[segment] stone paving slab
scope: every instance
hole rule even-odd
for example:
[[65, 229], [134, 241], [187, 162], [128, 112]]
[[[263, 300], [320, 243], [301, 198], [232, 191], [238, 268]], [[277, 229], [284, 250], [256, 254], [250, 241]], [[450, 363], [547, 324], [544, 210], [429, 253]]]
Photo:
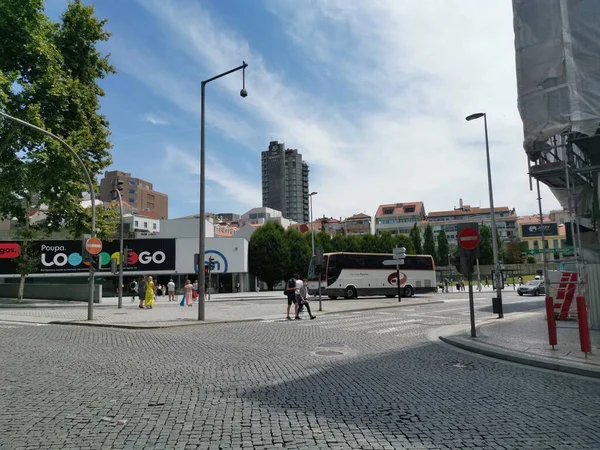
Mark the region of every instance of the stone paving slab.
[[460, 348], [489, 356], [548, 369], [588, 376], [600, 378], [600, 331], [592, 331], [592, 352], [587, 355], [581, 351], [577, 324], [572, 322], [557, 322], [558, 345], [553, 349], [548, 343], [548, 334], [545, 313], [540, 312], [518, 314], [501, 320], [497, 319], [488, 320], [477, 327], [477, 338], [470, 337], [470, 326], [462, 326], [458, 329], [441, 331], [439, 337], [442, 341]]
[[[63, 306], [55, 308], [0, 308], [0, 321], [16, 321], [34, 323], [83, 325], [92, 326], [147, 329], [213, 323], [235, 322], [284, 318], [287, 304], [285, 298], [281, 296], [279, 304], [270, 299], [236, 300], [231, 302], [219, 301], [207, 301], [205, 305], [205, 321], [198, 321], [198, 307], [195, 303], [193, 307], [180, 307], [178, 302], [169, 302], [165, 299], [159, 299], [152, 310], [140, 309], [137, 301], [132, 304], [130, 299], [123, 303], [123, 309], [117, 309], [115, 305], [94, 305], [94, 320], [87, 321], [87, 305], [68, 308]], [[335, 313], [442, 303], [444, 301], [426, 297], [403, 299], [401, 303], [394, 299], [363, 299], [342, 301], [338, 300], [326, 300], [322, 301], [323, 311], [319, 312], [318, 301], [311, 301], [310, 305], [314, 315]]]

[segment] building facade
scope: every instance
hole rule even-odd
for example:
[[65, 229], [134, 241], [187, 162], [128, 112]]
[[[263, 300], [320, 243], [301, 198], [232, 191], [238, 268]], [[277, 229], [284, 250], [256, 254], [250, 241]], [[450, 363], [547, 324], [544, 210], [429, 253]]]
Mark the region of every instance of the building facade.
[[372, 230], [372, 220], [371, 216], [363, 213], [359, 213], [345, 219], [344, 223], [345, 233], [347, 235], [362, 235], [371, 234]]
[[262, 167], [262, 205], [282, 212], [283, 216], [297, 222], [309, 222], [309, 167], [302, 159], [302, 155], [296, 150], [285, 148], [285, 144], [272, 140], [267, 151], [263, 151], [261, 155]]
[[537, 263], [543, 263], [545, 252], [547, 261], [556, 261], [560, 260], [565, 256], [572, 256], [573, 252], [573, 247], [566, 246], [566, 232], [564, 223], [562, 224], [552, 218], [551, 215], [543, 215], [543, 226], [544, 238], [542, 241], [542, 224], [539, 215], [523, 216], [518, 219], [520, 240], [527, 244], [526, 255], [535, 257]]
[[408, 203], [400, 203], [380, 205], [375, 216], [375, 234], [380, 234], [383, 232], [388, 232], [393, 235], [398, 234], [403, 234], [408, 235], [415, 224], [420, 227], [422, 222], [425, 218], [425, 210], [423, 202], [412, 202]]
[[100, 183], [100, 200], [107, 202], [112, 202], [111, 190], [113, 190], [117, 180], [123, 181], [123, 187], [122, 194], [123, 200], [130, 204], [134, 208], [140, 211], [154, 212], [159, 219], [168, 219], [168, 196], [153, 189], [152, 183], [138, 178], [132, 177], [131, 173], [115, 170], [117, 171], [106, 171]]
[[[467, 223], [477, 223], [481, 225], [491, 226], [491, 214], [489, 208], [472, 207], [468, 205], [464, 205], [461, 198], [459, 207], [452, 210], [444, 211], [437, 211], [429, 213], [426, 220], [423, 225], [431, 224], [436, 240], [439, 233], [443, 228], [449, 244], [457, 244], [457, 225]], [[501, 241], [515, 241], [519, 238], [517, 226], [518, 218], [514, 209], [503, 206], [494, 208], [497, 229]]]

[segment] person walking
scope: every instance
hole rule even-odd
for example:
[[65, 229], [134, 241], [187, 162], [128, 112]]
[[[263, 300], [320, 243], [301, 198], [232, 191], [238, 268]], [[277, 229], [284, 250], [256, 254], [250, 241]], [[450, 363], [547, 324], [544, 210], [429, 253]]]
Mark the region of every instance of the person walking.
[[175, 284], [173, 280], [171, 278], [167, 285], [167, 289], [169, 300], [170, 301], [175, 301]]
[[295, 275], [287, 281], [285, 289], [285, 293], [287, 297], [287, 312], [286, 319], [291, 321], [290, 311], [292, 304], [294, 304], [295, 312], [295, 317], [298, 318], [298, 306], [296, 300], [296, 278], [295, 280], [296, 275]]
[[317, 317], [313, 315], [312, 314], [308, 300], [309, 295], [308, 288], [308, 280], [306, 277], [303, 281], [302, 287], [300, 289], [301, 302], [303, 306], [305, 306], [310, 318], [311, 321]]
[[185, 303], [187, 306], [192, 307], [194, 302], [193, 293], [193, 285], [192, 285], [190, 280], [189, 279], [185, 281], [184, 289], [184, 293]]
[[135, 302], [135, 298], [138, 292], [138, 284], [136, 280], [135, 279], [131, 281], [129, 285], [129, 289], [132, 296], [131, 303], [133, 303]]
[[145, 305], [146, 309], [152, 309], [154, 305], [155, 296], [157, 288], [153, 281], [152, 276], [149, 276], [147, 281], [146, 284], [145, 301]]
[[146, 288], [146, 275], [142, 275], [142, 277], [140, 280], [138, 289], [139, 295], [139, 308], [141, 309], [145, 309], [144, 302], [145, 302]]

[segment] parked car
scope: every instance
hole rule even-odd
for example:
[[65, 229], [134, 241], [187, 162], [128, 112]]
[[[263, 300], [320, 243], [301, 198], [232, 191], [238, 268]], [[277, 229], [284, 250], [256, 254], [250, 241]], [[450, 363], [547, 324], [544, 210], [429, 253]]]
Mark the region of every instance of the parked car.
[[541, 294], [545, 294], [545, 286], [543, 280], [530, 280], [523, 285], [519, 286], [517, 290], [519, 297], [525, 294], [534, 295], [536, 296]]

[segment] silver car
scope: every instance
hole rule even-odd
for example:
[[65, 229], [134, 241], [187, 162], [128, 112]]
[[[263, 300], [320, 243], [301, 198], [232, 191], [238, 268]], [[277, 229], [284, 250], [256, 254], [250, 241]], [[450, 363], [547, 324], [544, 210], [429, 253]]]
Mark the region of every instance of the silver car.
[[545, 294], [545, 288], [543, 280], [530, 280], [523, 285], [519, 286], [517, 290], [519, 297], [525, 294], [534, 295], [536, 296], [541, 294]]

